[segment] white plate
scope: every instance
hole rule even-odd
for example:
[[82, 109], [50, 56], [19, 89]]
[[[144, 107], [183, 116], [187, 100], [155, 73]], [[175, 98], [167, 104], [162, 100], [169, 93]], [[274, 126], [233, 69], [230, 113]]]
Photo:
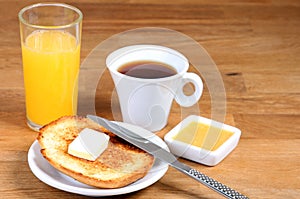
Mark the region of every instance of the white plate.
[[[58, 189], [73, 193], [89, 196], [108, 196], [119, 195], [129, 193], [143, 189], [151, 185], [160, 179], [167, 172], [168, 168], [168, 164], [156, 159], [154, 165], [145, 177], [125, 187], [113, 189], [102, 189], [94, 187], [81, 183], [74, 179], [60, 172], [50, 165], [46, 159], [41, 155], [40, 151], [40, 147], [37, 140], [31, 146], [28, 152], [28, 160], [29, 166], [34, 175], [39, 179], [45, 183], [49, 185]], [[140, 135], [151, 140], [169, 151], [167, 146], [164, 141], [154, 134], [146, 130], [136, 126], [124, 123], [118, 123], [123, 126], [135, 132], [139, 132]]]

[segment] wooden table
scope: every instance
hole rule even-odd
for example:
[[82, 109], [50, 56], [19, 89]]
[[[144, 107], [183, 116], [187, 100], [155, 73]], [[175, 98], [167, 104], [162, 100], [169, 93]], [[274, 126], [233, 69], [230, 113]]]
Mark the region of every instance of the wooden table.
[[[223, 79], [226, 91], [226, 112], [225, 123], [238, 127], [243, 133], [236, 149], [223, 161], [215, 167], [209, 167], [185, 160], [183, 162], [222, 182], [252, 198], [300, 198], [300, 62], [300, 2], [291, 0], [283, 1], [276, 0], [238, 1], [201, 1], [195, 0], [187, 1], [175, 0], [169, 1], [147, 0], [140, 1], [134, 0], [112, 2], [107, 0], [94, 2], [93, 0], [73, 1], [64, 1], [80, 8], [84, 12], [81, 60], [84, 60], [95, 46], [113, 35], [126, 30], [143, 27], [160, 27], [172, 29], [183, 33], [194, 39], [205, 48], [217, 65]], [[86, 197], [61, 191], [44, 184], [33, 175], [27, 163], [27, 153], [37, 134], [26, 126], [25, 117], [24, 93], [21, 54], [17, 13], [22, 7], [37, 1], [8, 1], [0, 0], [1, 37], [0, 44], [0, 153], [0, 198], [86, 198]], [[170, 167], [165, 176], [148, 188], [134, 193], [113, 197], [114, 198], [222, 198], [222, 197]], [[104, 80], [100, 82], [97, 89], [96, 102], [97, 114], [112, 118], [111, 97], [112, 82], [108, 74], [104, 74]], [[165, 129], [157, 133], [161, 137], [181, 120], [178, 104], [174, 103], [168, 125]], [[209, 117], [211, 113], [210, 95], [205, 84], [203, 96], [199, 103], [201, 115]]]

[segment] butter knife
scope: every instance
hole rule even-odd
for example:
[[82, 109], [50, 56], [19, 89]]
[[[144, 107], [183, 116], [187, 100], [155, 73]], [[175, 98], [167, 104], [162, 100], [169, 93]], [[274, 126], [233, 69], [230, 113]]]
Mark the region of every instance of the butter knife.
[[190, 167], [189, 166], [178, 161], [176, 157], [172, 154], [164, 149], [153, 142], [133, 132], [132, 131], [104, 118], [92, 115], [87, 115], [87, 119], [88, 118], [94, 121], [107, 129], [119, 137], [123, 139], [141, 149], [151, 154], [155, 157], [167, 163], [179, 171], [189, 176], [198, 181], [204, 185], [217, 192], [227, 198], [234, 199], [248, 199], [248, 197], [211, 178], [197, 170]]

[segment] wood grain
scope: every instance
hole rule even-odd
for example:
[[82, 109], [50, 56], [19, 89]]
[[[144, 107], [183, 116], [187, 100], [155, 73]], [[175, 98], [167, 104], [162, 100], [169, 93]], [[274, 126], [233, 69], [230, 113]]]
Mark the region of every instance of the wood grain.
[[[217, 0], [168, 0], [164, 1], [152, 0], [119, 0], [115, 1], [103, 0], [84, 0], [80, 1], [66, 0], [65, 2], [78, 7], [84, 12], [81, 60], [82, 62], [98, 44], [115, 34], [131, 29], [143, 27], [160, 27], [172, 29], [186, 34], [204, 47], [216, 64], [223, 80], [226, 93], [226, 114], [224, 121], [241, 129], [242, 135], [238, 147], [223, 161], [215, 167], [209, 167], [182, 159], [182, 161], [202, 171], [206, 174], [238, 190], [251, 198], [277, 199], [282, 198], [300, 198], [300, 133], [300, 7], [300, 2], [292, 0], [283, 1], [277, 0], [248, 0], [244, 1], [232, 0], [221, 1]], [[0, 21], [1, 25], [0, 58], [0, 184], [1, 198], [44, 199], [49, 198], [82, 199], [87, 197], [58, 190], [47, 185], [38, 180], [29, 169], [27, 161], [27, 153], [30, 146], [35, 139], [37, 133], [30, 130], [25, 123], [25, 105], [19, 29], [17, 14], [22, 7], [40, 1], [34, 0], [26, 1], [0, 0]], [[165, 176], [155, 184], [141, 191], [114, 197], [112, 198], [138, 198], [142, 199], [155, 198], [200, 198], [205, 199], [222, 197], [171, 168]], [[113, 85], [109, 74], [106, 70], [98, 84], [95, 98], [97, 114], [111, 119], [120, 115], [113, 115], [112, 105], [118, 109], [118, 100], [113, 91]], [[181, 108], [174, 102], [167, 127], [156, 134], [162, 137], [182, 119]], [[209, 118], [212, 113], [211, 95], [205, 83], [204, 93], [199, 103], [200, 114]], [[184, 110], [190, 114], [197, 113], [195, 107]], [[85, 81], [91, 81], [89, 78], [93, 71], [87, 71]]]

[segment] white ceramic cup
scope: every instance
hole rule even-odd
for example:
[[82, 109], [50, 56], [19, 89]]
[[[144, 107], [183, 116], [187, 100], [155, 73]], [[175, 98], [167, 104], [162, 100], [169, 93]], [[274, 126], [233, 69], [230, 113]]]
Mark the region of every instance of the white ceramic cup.
[[[184, 107], [188, 107], [194, 105], [201, 97], [203, 89], [203, 84], [199, 76], [194, 73], [187, 72], [189, 65], [189, 63], [186, 57], [177, 51], [166, 47], [155, 45], [134, 45], [121, 48], [109, 54], [106, 60], [106, 65], [110, 72], [113, 79], [118, 96], [120, 104], [123, 120], [124, 122], [134, 124], [140, 126], [153, 132], [160, 130], [166, 125], [173, 99], [175, 99], [178, 104]], [[138, 61], [143, 61], [158, 62], [166, 64], [172, 67], [178, 73], [168, 77], [152, 79], [138, 78], [129, 76], [118, 72], [119, 68], [127, 63], [135, 62]], [[183, 89], [184, 85], [188, 83], [193, 83], [195, 90], [193, 94], [188, 96], [184, 94]]]

